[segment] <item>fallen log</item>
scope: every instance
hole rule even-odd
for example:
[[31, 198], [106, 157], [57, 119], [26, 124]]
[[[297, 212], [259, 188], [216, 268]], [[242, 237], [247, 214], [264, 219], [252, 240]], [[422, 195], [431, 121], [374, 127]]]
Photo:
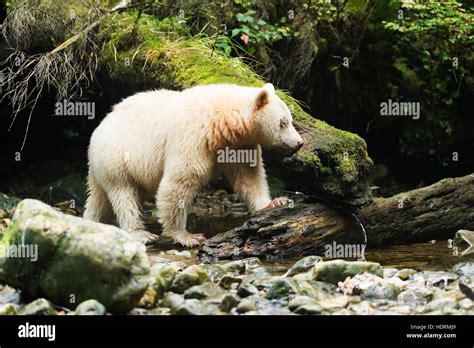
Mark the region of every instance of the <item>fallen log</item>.
[[462, 177], [444, 179], [430, 186], [399, 194], [389, 198], [377, 198], [369, 205], [354, 210], [350, 210], [313, 196], [306, 196], [296, 202], [293, 208], [287, 206], [259, 211], [241, 226], [210, 238], [200, 249], [199, 254], [202, 259], [229, 259], [255, 256], [267, 258], [292, 257], [301, 257], [307, 255], [324, 255], [325, 246], [336, 244], [364, 244], [367, 237], [367, 246], [382, 246], [413, 243], [439, 239], [451, 239], [458, 229], [474, 229], [474, 174]]

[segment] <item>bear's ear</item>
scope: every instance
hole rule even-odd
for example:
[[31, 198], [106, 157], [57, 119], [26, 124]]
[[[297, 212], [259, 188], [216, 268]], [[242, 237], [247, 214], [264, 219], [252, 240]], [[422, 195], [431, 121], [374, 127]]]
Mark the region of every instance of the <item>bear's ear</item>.
[[256, 100], [256, 110], [260, 109], [269, 103], [269, 99], [270, 95], [275, 93], [274, 86], [270, 83], [268, 83], [263, 86], [261, 90], [258, 94]]

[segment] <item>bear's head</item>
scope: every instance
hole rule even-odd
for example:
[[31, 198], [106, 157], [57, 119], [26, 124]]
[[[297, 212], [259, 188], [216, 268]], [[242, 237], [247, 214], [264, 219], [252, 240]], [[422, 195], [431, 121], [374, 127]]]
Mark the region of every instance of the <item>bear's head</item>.
[[273, 148], [291, 154], [295, 153], [303, 146], [304, 142], [302, 138], [292, 124], [293, 121], [291, 113], [287, 106], [276, 94], [272, 84], [266, 83], [258, 92], [256, 97], [254, 113], [255, 127], [257, 131], [259, 143], [264, 147]]

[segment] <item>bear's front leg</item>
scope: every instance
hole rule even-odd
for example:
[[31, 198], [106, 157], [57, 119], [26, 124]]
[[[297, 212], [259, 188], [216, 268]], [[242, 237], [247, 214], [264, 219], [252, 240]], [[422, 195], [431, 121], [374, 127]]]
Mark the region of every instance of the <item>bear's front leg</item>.
[[286, 197], [279, 197], [272, 200], [270, 195], [262, 158], [260, 146], [258, 146], [250, 151], [256, 151], [256, 156], [257, 160], [256, 165], [252, 166], [246, 163], [222, 165], [222, 169], [226, 177], [230, 182], [240, 199], [245, 201], [253, 211], [285, 205], [289, 204], [289, 199]]
[[256, 162], [252, 166], [250, 163], [228, 164], [221, 165], [221, 169], [228, 180], [241, 200], [245, 201], [252, 211], [260, 210], [268, 207], [272, 203], [262, 159], [260, 146], [255, 147], [257, 148], [247, 150], [251, 151], [255, 151]]
[[175, 242], [187, 247], [192, 247], [200, 244], [206, 240], [203, 234], [192, 234], [186, 231], [187, 212], [198, 189], [202, 186], [203, 180], [203, 175], [189, 175], [186, 177], [175, 176], [171, 174], [163, 178], [160, 184], [157, 195], [157, 204], [159, 219], [163, 229], [163, 235], [172, 237]]

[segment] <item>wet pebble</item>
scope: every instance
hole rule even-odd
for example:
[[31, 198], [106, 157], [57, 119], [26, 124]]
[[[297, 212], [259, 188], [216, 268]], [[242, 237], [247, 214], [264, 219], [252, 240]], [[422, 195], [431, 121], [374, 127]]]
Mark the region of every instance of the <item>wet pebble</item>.
[[216, 304], [204, 304], [200, 301], [196, 299], [186, 299], [185, 302], [175, 307], [171, 308], [170, 314], [175, 315], [218, 315], [223, 313]]
[[82, 302], [78, 305], [75, 310], [75, 314], [78, 315], [104, 315], [108, 312], [107, 311], [104, 305], [103, 305], [99, 302], [93, 299]]
[[159, 306], [162, 307], [170, 308], [179, 306], [180, 304], [184, 303], [184, 297], [178, 294], [170, 292], [167, 292], [159, 303]]
[[287, 277], [291, 277], [299, 273], [303, 273], [313, 268], [316, 263], [322, 262], [322, 258], [319, 256], [308, 256], [298, 261], [289, 269], [285, 275]]
[[413, 269], [409, 268], [404, 268], [406, 269], [402, 269], [394, 274], [394, 276], [399, 278], [402, 280], [408, 280], [410, 277], [411, 276], [417, 273], [417, 271]]
[[243, 281], [243, 277], [239, 276], [231, 275], [225, 275], [219, 280], [218, 285], [225, 289], [231, 289], [234, 284], [237, 286]]
[[414, 275], [414, 280], [423, 279], [427, 286], [433, 286], [444, 287], [455, 280], [458, 279], [458, 275], [454, 273], [450, 272], [423, 271]]
[[211, 297], [216, 297], [224, 294], [225, 290], [218, 285], [214, 283], [210, 282], [203, 283], [205, 284], [197, 285], [193, 286], [185, 291], [184, 296], [185, 299], [205, 299]]
[[259, 291], [258, 290], [255, 286], [246, 282], [245, 282], [241, 284], [240, 285], [237, 290], [237, 295], [238, 295], [242, 298], [249, 297], [247, 296], [257, 295]]
[[459, 290], [468, 298], [472, 300], [474, 300], [474, 282], [470, 277], [462, 276], [459, 280], [458, 287], [459, 285]]
[[434, 300], [427, 305], [424, 310], [424, 312], [432, 312], [437, 311], [441, 312], [438, 314], [451, 314], [458, 306], [457, 301], [451, 298], [439, 298], [441, 299]]
[[405, 290], [400, 293], [397, 298], [398, 301], [411, 306], [418, 306], [426, 304], [427, 301], [425, 297], [422, 293], [412, 290]]
[[230, 293], [226, 293], [221, 299], [219, 306], [220, 310], [224, 312], [229, 312], [234, 308], [238, 306], [240, 302], [240, 299], [235, 295]]
[[202, 267], [197, 265], [193, 265], [188, 267], [181, 272], [176, 275], [171, 286], [171, 291], [178, 293], [183, 293], [192, 286], [201, 284], [206, 282], [210, 282], [211, 280], [205, 269]]
[[232, 273], [232, 274], [236, 275], [240, 275], [245, 273], [246, 269], [246, 263], [242, 260], [235, 260], [237, 261], [232, 261], [224, 264], [222, 265], [226, 272]]
[[314, 304], [305, 304], [300, 306], [294, 310], [294, 313], [298, 314], [307, 315], [312, 315], [321, 314], [324, 310], [324, 308], [320, 305], [316, 303]]
[[460, 276], [464, 276], [469, 277], [474, 279], [474, 262], [462, 262], [457, 264], [453, 267], [452, 271]]
[[237, 305], [236, 310], [236, 312], [239, 313], [247, 313], [245, 312], [255, 311], [257, 308], [255, 302], [249, 299], [244, 299]]
[[473, 302], [471, 299], [467, 298], [463, 299], [458, 302], [458, 306], [463, 309], [468, 310], [472, 308]]
[[7, 285], [0, 285], [0, 304], [4, 304], [11, 303], [18, 304], [20, 301], [20, 291], [13, 288]]
[[48, 300], [43, 298], [39, 298], [21, 308], [18, 314], [23, 315], [56, 315], [57, 313], [52, 304]]
[[396, 285], [389, 283], [384, 283], [380, 282], [369, 286], [364, 292], [362, 297], [365, 299], [384, 299], [395, 300], [400, 293], [400, 289]]

